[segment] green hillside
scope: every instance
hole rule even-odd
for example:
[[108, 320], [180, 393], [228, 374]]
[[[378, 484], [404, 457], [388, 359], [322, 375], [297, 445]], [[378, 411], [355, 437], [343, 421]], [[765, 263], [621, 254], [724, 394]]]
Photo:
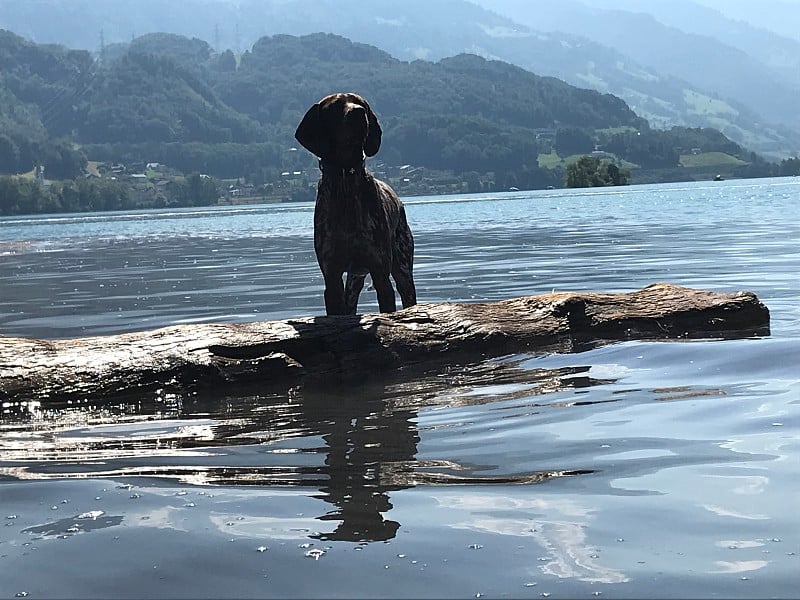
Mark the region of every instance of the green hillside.
[[747, 163], [731, 155], [721, 152], [705, 152], [703, 153], [682, 155], [680, 161], [682, 166], [689, 168], [717, 167], [726, 168], [741, 166]]
[[[138, 0], [134, 2], [110, 2], [106, 0], [6, 0], [0, 14], [0, 25], [32, 39], [100, 51], [102, 30], [109, 59], [138, 34], [165, 31], [192, 37], [196, 45], [184, 48], [187, 53], [231, 49], [238, 54], [266, 35], [284, 34], [305, 35], [323, 30], [379, 48], [402, 60], [436, 60], [466, 52], [506, 61], [533, 72], [617, 95], [654, 127], [716, 127], [738, 143], [777, 160], [795, 154], [800, 146], [796, 100], [799, 74], [797, 44], [740, 23], [726, 33], [727, 44], [715, 43], [705, 35], [686, 35], [677, 30], [693, 27], [700, 31], [719, 30], [721, 15], [681, 19], [678, 5], [628, 1], [625, 11], [591, 10], [582, 2], [559, 0], [403, 0], [372, 0], [367, 11], [359, 0], [181, 0]], [[720, 99], [738, 114], [721, 105], [716, 113], [713, 104], [700, 110], [686, 93]], [[681, 23], [682, 27], [667, 27], [642, 14], [655, 12]]]
[[[680, 157], [698, 148], [704, 153], [725, 152], [757, 174], [772, 174], [771, 167], [715, 130], [678, 128], [655, 131], [616, 96], [573, 87], [555, 78], [538, 76], [513, 65], [464, 54], [434, 62], [398, 60], [378, 49], [329, 34], [264, 37], [240, 56], [214, 53], [205, 41], [157, 33], [106, 49], [101, 57], [52, 45], [37, 45], [8, 32], [0, 32], [0, 59], [5, 66], [0, 81], [0, 123], [0, 173], [23, 173], [41, 163], [47, 179], [73, 179], [83, 174], [87, 159], [109, 164], [122, 163], [142, 172], [146, 163], [159, 163], [176, 176], [195, 172], [246, 183], [266, 195], [308, 199], [308, 182], [316, 178], [316, 159], [304, 151], [297, 151], [293, 131], [308, 106], [332, 91], [358, 91], [369, 100], [382, 121], [385, 141], [377, 160], [387, 169], [405, 164], [427, 169], [429, 179], [447, 181], [446, 191], [459, 191], [458, 178], [472, 182], [470, 189], [536, 188], [562, 184], [564, 162], [540, 163], [539, 156], [554, 153], [560, 158], [603, 151], [620, 167], [636, 165], [631, 180], [650, 170], [644, 180], [680, 177]], [[182, 179], [154, 182], [149, 192], [153, 201], [192, 202], [189, 191], [181, 191]], [[301, 177], [288, 186], [285, 173], [301, 173]], [[440, 188], [408, 187], [406, 193]], [[206, 201], [214, 198], [210, 188], [203, 192]]]

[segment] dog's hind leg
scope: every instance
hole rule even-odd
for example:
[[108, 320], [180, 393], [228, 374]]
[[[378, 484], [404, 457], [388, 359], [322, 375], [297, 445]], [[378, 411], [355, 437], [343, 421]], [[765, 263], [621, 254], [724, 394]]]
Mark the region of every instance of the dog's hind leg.
[[398, 292], [401, 298], [403, 308], [407, 308], [416, 305], [416, 290], [411, 271], [410, 268], [396, 268], [392, 271], [392, 275], [396, 283]]
[[371, 272], [372, 283], [376, 291], [380, 312], [385, 313], [394, 312], [396, 309], [396, 304], [395, 293], [390, 280], [388, 272]]
[[348, 272], [345, 285], [344, 294], [344, 298], [346, 314], [356, 314], [357, 306], [360, 294], [363, 288], [366, 273], [352, 273]]
[[393, 258], [392, 275], [395, 281], [404, 308], [412, 306], [417, 303], [415, 286], [413, 278], [413, 264], [414, 242], [410, 230], [403, 234], [399, 234], [396, 241], [396, 247]]

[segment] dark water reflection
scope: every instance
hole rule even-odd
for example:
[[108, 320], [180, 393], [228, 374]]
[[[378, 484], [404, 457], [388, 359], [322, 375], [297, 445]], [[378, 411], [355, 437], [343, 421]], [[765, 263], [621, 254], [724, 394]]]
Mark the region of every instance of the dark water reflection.
[[589, 366], [548, 369], [525, 369], [518, 358], [452, 368], [411, 381], [401, 380], [390, 384], [353, 386], [315, 384], [296, 387], [287, 395], [273, 396], [238, 394], [234, 397], [199, 392], [188, 397], [162, 394], [132, 403], [56, 408], [22, 403], [5, 407], [0, 448], [3, 458], [0, 475], [21, 480], [86, 477], [164, 478], [194, 485], [255, 486], [301, 486], [318, 488], [320, 497], [336, 507], [318, 519], [338, 522], [334, 531], [318, 534], [319, 539], [346, 541], [383, 541], [393, 538], [401, 524], [382, 515], [391, 510], [390, 492], [422, 485], [506, 485], [539, 483], [552, 478], [589, 474], [593, 469], [568, 467], [529, 471], [506, 471], [503, 466], [459, 462], [449, 459], [419, 459], [419, 411], [436, 407], [461, 407], [522, 401], [526, 412], [613, 402], [614, 398], [599, 400], [537, 401], [540, 396], [614, 382], [588, 376]]
[[83, 513], [41, 525], [26, 528], [22, 530], [23, 533], [44, 536], [67, 536], [82, 533], [90, 532], [96, 530], [119, 526], [125, 518], [121, 515], [103, 515], [101, 510], [95, 513]]

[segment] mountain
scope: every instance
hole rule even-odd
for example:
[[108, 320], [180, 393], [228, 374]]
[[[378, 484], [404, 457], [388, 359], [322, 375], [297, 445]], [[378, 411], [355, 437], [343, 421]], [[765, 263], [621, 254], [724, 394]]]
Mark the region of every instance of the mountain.
[[[206, 42], [172, 34], [147, 34], [127, 44], [108, 47], [103, 59], [92, 60], [88, 53], [51, 45], [37, 45], [7, 32], [0, 35], [0, 55], [6, 67], [0, 86], [0, 95], [16, 101], [12, 106], [33, 118], [29, 127], [34, 136], [49, 135], [26, 165], [18, 152], [16, 171], [31, 169], [33, 159], [45, 164], [48, 174], [62, 171], [41, 158], [54, 143], [65, 170], [79, 164], [67, 158], [77, 152], [92, 160], [132, 163], [158, 162], [183, 172], [197, 171], [220, 177], [266, 182], [278, 180], [281, 173], [313, 168], [313, 157], [297, 150], [292, 133], [307, 107], [333, 90], [354, 90], [369, 98], [385, 128], [381, 160], [390, 165], [410, 164], [458, 173], [495, 173], [495, 182], [513, 172], [516, 186], [541, 187], [559, 182], [562, 160], [572, 155], [592, 153], [598, 144], [624, 166], [654, 171], [649, 179], [692, 177], [678, 164], [688, 152], [724, 153], [732, 157], [729, 166], [752, 164], [757, 173], [763, 162], [717, 131], [708, 129], [653, 130], [618, 97], [576, 87], [551, 77], [542, 77], [510, 64], [465, 54], [434, 61], [401, 61], [382, 50], [331, 34], [301, 36], [278, 35], [261, 38], [237, 60], [230, 51], [215, 54]], [[543, 154], [551, 164], [540, 166]]]
[[[577, 0], [541, 0], [536, 5], [518, 0], [491, 0], [494, 10], [502, 11], [518, 21], [543, 30], [556, 30], [582, 36], [614, 49], [659, 73], [683, 79], [698, 89], [725, 100], [734, 100], [763, 116], [765, 122], [784, 123], [794, 129], [800, 130], [800, 114], [797, 110], [797, 103], [800, 92], [800, 70], [790, 79], [779, 76], [776, 71], [739, 48], [726, 44], [711, 36], [687, 32], [672, 26], [666, 25], [650, 14], [590, 7]], [[792, 40], [786, 40], [787, 51], [791, 52]]]
[[750, 23], [758, 28], [773, 32], [783, 36], [800, 40], [800, 0], [760, 0], [757, 4], [750, 0], [695, 0], [700, 4], [713, 8], [726, 14], [737, 21]]
[[[96, 51], [113, 51], [113, 43], [127, 42], [148, 32], [164, 31], [207, 40], [214, 51], [229, 48], [240, 54], [265, 35], [331, 32], [384, 50], [400, 60], [426, 59], [434, 61], [466, 52], [515, 64], [538, 74], [557, 77], [571, 84], [621, 96], [637, 113], [657, 126], [716, 127], [741, 144], [777, 159], [797, 153], [800, 148], [800, 128], [791, 78], [797, 56], [792, 45], [768, 36], [760, 53], [754, 28], [745, 28], [739, 46], [730, 41], [738, 37], [730, 22], [713, 10], [690, 22], [697, 28], [707, 20], [708, 28], [730, 28], [726, 38], [699, 34], [643, 13], [631, 4], [628, 10], [611, 11], [568, 0], [481, 0], [483, 7], [465, 0], [373, 0], [368, 7], [358, 0], [191, 0], [140, 0], [135, 3], [98, 0], [29, 0], [25, 2], [2, 1], [5, 5], [0, 13], [0, 25], [40, 42], [55, 42]], [[676, 0], [679, 14], [688, 0]]]
[[[583, 0], [584, 4], [597, 8], [622, 10], [630, 12], [642, 12], [653, 16], [659, 23], [686, 33], [713, 38], [723, 44], [741, 51], [760, 62], [763, 69], [782, 79], [791, 87], [800, 88], [800, 2], [794, 4], [793, 28], [796, 37], [782, 35], [740, 19], [732, 18], [728, 13], [733, 4], [728, 0], [717, 4], [719, 8], [703, 5], [701, 0], [672, 0], [668, 3], [652, 2], [643, 3], [639, 0]], [[752, 3], [746, 19], [756, 18], [756, 13], [768, 12], [775, 9], [768, 0], [760, 4], [760, 11], [752, 11]]]
[[[590, 130], [612, 127], [647, 127], [619, 98], [571, 86], [557, 79], [540, 77], [514, 66], [469, 55], [456, 56], [434, 63], [423, 61], [403, 62], [378, 49], [327, 33], [301, 37], [282, 35], [262, 38], [236, 60], [231, 53], [214, 54], [206, 42], [171, 34], [151, 34], [109, 48], [103, 60], [94, 61], [88, 52], [35, 44], [9, 32], [0, 31], [0, 59], [5, 66], [0, 91], [5, 100], [0, 111], [9, 132], [25, 132], [36, 138], [67, 136], [85, 146], [109, 144], [250, 144], [269, 140], [285, 149], [294, 145], [292, 134], [303, 113], [316, 100], [335, 89], [358, 90], [376, 104], [387, 129], [396, 125], [402, 130], [396, 139], [411, 135], [424, 123], [425, 133], [449, 128], [482, 129], [486, 139], [504, 139], [505, 154], [498, 151], [492, 161], [527, 146], [528, 161], [536, 162], [535, 133], [536, 128], [554, 128], [560, 125]], [[436, 144], [400, 148], [397, 159], [422, 164], [441, 159], [443, 139]], [[420, 154], [431, 153], [427, 161]]]

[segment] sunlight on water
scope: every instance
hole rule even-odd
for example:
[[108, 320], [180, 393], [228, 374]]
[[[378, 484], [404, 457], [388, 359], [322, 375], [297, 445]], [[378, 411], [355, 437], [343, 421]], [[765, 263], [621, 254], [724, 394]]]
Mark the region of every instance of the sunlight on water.
[[[411, 380], [400, 375], [378, 382], [344, 385], [302, 383], [286, 391], [208, 389], [182, 395], [162, 391], [123, 398], [77, 400], [72, 403], [5, 401], [0, 418], [0, 490], [5, 518], [0, 533], [0, 593], [102, 597], [127, 589], [143, 596], [325, 597], [338, 589], [343, 595], [437, 597], [563, 596], [790, 597], [795, 593], [800, 559], [797, 483], [800, 472], [800, 286], [800, 180], [778, 179], [629, 187], [615, 190], [569, 190], [405, 199], [416, 242], [415, 274], [420, 301], [475, 301], [561, 290], [629, 291], [659, 281], [725, 291], [752, 290], [771, 308], [771, 336], [750, 339], [620, 343], [571, 354], [521, 355], [430, 370]], [[299, 204], [0, 218], [0, 332], [12, 336], [69, 337], [141, 330], [179, 323], [256, 321], [322, 313], [322, 282], [312, 249], [312, 204]], [[364, 289], [360, 308], [376, 310], [375, 291]]]

